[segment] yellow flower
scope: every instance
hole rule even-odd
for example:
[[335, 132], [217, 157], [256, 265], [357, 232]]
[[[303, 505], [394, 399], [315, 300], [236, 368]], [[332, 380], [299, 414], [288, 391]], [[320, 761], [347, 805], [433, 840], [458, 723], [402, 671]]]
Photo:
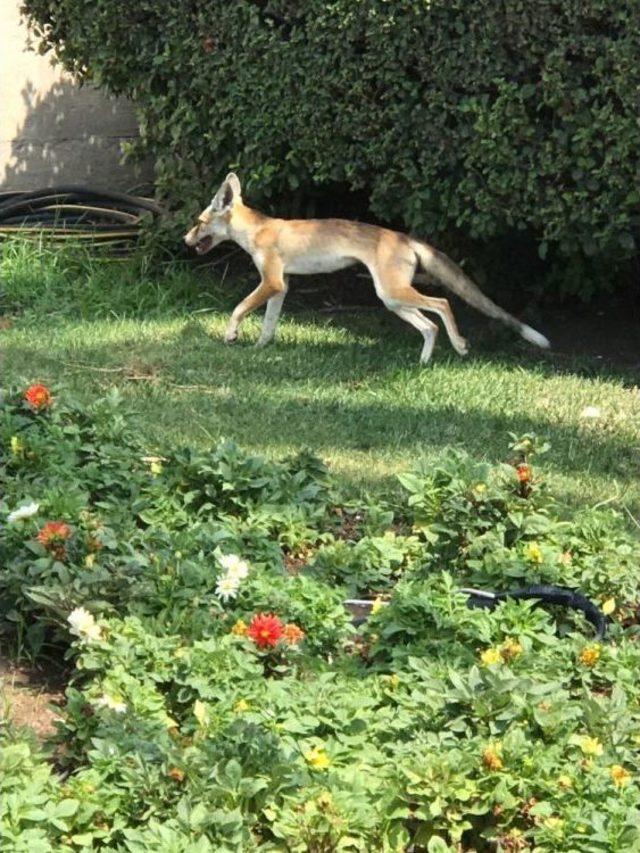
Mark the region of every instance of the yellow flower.
[[618, 787], [623, 787], [630, 781], [631, 775], [625, 768], [620, 765], [613, 765], [610, 769], [610, 775], [614, 783]]
[[150, 470], [153, 476], [157, 476], [162, 473], [163, 469], [162, 463], [158, 461], [153, 461], [150, 465]]
[[483, 483], [479, 483], [474, 486], [473, 491], [477, 493], [478, 494], [482, 494], [486, 493], [487, 489], [487, 485]]
[[583, 753], [588, 756], [600, 756], [603, 752], [603, 747], [599, 740], [596, 738], [585, 736], [580, 739], [579, 745]]
[[599, 645], [595, 644], [587, 647], [583, 650], [579, 656], [579, 659], [582, 664], [588, 667], [593, 667], [599, 659], [601, 654]]
[[524, 832], [517, 828], [513, 828], [504, 836], [505, 840], [514, 841], [516, 844], [504, 849], [511, 849], [515, 850], [526, 849], [523, 848], [521, 839], [523, 838]]
[[543, 557], [542, 552], [539, 546], [536, 542], [530, 542], [525, 545], [524, 551], [524, 555], [526, 559], [533, 563], [539, 564], [543, 562]]
[[564, 824], [564, 820], [556, 816], [550, 816], [544, 820], [544, 826], [549, 829], [553, 831], [557, 831], [561, 829]]
[[248, 627], [242, 619], [238, 619], [230, 631], [235, 635], [239, 636], [243, 636], [247, 635]]
[[326, 751], [323, 747], [316, 746], [304, 753], [304, 758], [312, 768], [320, 770], [328, 768], [331, 763]]
[[316, 805], [322, 810], [330, 808], [333, 804], [333, 798], [331, 792], [327, 791], [322, 791], [316, 799]]
[[602, 606], [602, 612], [606, 615], [611, 615], [615, 611], [616, 607], [616, 603], [615, 598], [611, 597], [604, 602]]
[[496, 665], [502, 662], [502, 656], [500, 650], [496, 648], [489, 648], [481, 653], [480, 657], [483, 665], [488, 667], [491, 666]]
[[523, 650], [522, 645], [516, 640], [509, 638], [501, 645], [500, 652], [502, 658], [506, 663], [516, 658], [522, 654]]
[[19, 437], [14, 435], [10, 440], [10, 446], [12, 454], [17, 457], [22, 455], [24, 451], [24, 443]]
[[490, 746], [485, 749], [482, 756], [482, 761], [485, 768], [491, 771], [497, 771], [503, 769], [503, 762], [500, 756], [500, 744], [496, 744], [495, 746]]
[[400, 684], [400, 680], [399, 676], [395, 673], [389, 677], [389, 682], [390, 686], [392, 689], [396, 689], [399, 685]]
[[573, 782], [569, 776], [565, 775], [560, 775], [557, 780], [559, 787], [565, 790], [571, 789], [573, 786]]
[[244, 699], [240, 699], [235, 705], [233, 709], [235, 713], [243, 713], [250, 710], [250, 704]]
[[383, 604], [381, 596], [377, 596], [374, 601], [371, 608], [371, 615], [375, 614], [381, 610]]
[[195, 717], [197, 721], [200, 726], [204, 726], [206, 724], [208, 715], [205, 705], [199, 700], [195, 700], [193, 711]]
[[86, 568], [92, 568], [94, 564], [95, 560], [95, 554], [91, 553], [86, 555], [84, 563]]

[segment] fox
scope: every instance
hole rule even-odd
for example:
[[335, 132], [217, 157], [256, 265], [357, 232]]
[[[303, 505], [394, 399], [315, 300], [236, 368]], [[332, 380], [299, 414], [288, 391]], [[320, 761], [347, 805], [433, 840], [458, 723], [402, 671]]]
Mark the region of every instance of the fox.
[[448, 300], [424, 295], [412, 286], [418, 268], [477, 310], [517, 331], [524, 339], [538, 347], [549, 348], [551, 343], [544, 335], [517, 319], [488, 298], [454, 261], [422, 240], [384, 227], [342, 219], [287, 220], [268, 216], [244, 204], [240, 179], [233, 171], [227, 175], [210, 202], [184, 237], [184, 242], [199, 255], [206, 254], [223, 241], [232, 240], [249, 254], [260, 275], [259, 285], [236, 306], [231, 315], [224, 339], [229, 345], [237, 340], [241, 324], [248, 315], [266, 303], [266, 310], [256, 346], [263, 347], [273, 340], [289, 285], [289, 276], [334, 272], [361, 263], [368, 269], [377, 295], [386, 308], [419, 331], [424, 338], [419, 363], [429, 363], [440, 327], [422, 313], [433, 314], [441, 320], [454, 350], [463, 357], [469, 352], [469, 345], [459, 331]]

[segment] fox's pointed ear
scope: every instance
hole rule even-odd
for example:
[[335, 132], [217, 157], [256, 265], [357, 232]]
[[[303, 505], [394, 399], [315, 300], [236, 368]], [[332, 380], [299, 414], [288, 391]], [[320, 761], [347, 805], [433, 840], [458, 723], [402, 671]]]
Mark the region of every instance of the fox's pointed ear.
[[226, 176], [225, 183], [229, 184], [232, 187], [234, 195], [239, 198], [241, 197], [241, 184], [239, 178], [233, 171]]
[[234, 173], [230, 173], [218, 190], [211, 202], [211, 210], [219, 214], [228, 211], [232, 206], [235, 201], [241, 199], [241, 188], [239, 179]]

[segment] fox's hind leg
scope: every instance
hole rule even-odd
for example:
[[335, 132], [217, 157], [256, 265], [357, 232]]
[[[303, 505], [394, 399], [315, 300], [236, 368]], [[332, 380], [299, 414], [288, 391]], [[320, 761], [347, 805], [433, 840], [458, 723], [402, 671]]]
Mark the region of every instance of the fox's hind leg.
[[461, 355], [467, 355], [469, 347], [467, 341], [459, 332], [454, 316], [448, 301], [443, 298], [427, 297], [417, 291], [412, 287], [408, 287], [393, 293], [392, 300], [404, 307], [414, 308], [434, 313], [442, 319], [447, 334], [454, 349]]
[[429, 320], [417, 309], [399, 308], [392, 308], [393, 313], [412, 325], [421, 332], [424, 338], [424, 343], [420, 358], [420, 363], [425, 364], [429, 361], [433, 351], [439, 331], [437, 325]]
[[383, 272], [381, 275], [377, 273], [376, 289], [388, 309], [397, 313], [399, 308], [417, 312], [424, 311], [434, 313], [441, 318], [451, 343], [455, 350], [461, 355], [466, 355], [468, 351], [468, 343], [459, 332], [453, 313], [447, 300], [442, 298], [428, 297], [415, 290], [403, 275]]
[[447, 300], [425, 296], [411, 286], [416, 266], [416, 256], [412, 249], [400, 245], [385, 257], [378, 257], [369, 269], [373, 279], [376, 292], [387, 308], [420, 330], [426, 338], [420, 361], [424, 364], [429, 359], [435, 343], [434, 324], [422, 315], [420, 311], [429, 311], [438, 315], [442, 320], [453, 347], [460, 355], [465, 355], [468, 350], [467, 343], [458, 330], [453, 314]]

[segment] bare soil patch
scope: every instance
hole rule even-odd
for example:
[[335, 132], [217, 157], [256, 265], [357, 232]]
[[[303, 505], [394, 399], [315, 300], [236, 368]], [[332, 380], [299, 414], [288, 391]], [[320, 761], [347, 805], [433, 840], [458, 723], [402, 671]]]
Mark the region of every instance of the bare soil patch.
[[62, 705], [64, 698], [64, 681], [60, 671], [53, 674], [42, 669], [17, 665], [0, 656], [0, 722], [7, 720], [17, 726], [31, 728], [41, 742], [56, 732], [55, 721], [61, 717], [57, 709]]

